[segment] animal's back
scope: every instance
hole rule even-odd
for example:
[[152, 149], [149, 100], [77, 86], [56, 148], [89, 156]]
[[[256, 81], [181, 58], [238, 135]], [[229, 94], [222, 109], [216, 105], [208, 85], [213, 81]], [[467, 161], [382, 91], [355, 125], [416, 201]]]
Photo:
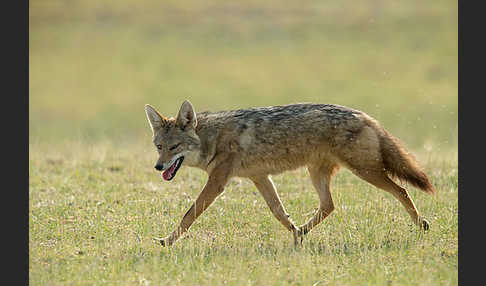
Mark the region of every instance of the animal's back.
[[314, 156], [331, 156], [330, 152], [333, 147], [342, 145], [352, 140], [365, 124], [362, 112], [342, 106], [330, 104], [313, 104], [304, 103], [281, 106], [262, 107], [218, 112], [202, 112], [197, 115], [201, 130], [210, 128], [215, 132], [214, 137], [217, 141], [219, 151], [236, 151], [240, 160], [241, 169], [257, 171], [264, 169], [272, 173], [277, 173], [287, 170], [294, 169], [306, 164]]

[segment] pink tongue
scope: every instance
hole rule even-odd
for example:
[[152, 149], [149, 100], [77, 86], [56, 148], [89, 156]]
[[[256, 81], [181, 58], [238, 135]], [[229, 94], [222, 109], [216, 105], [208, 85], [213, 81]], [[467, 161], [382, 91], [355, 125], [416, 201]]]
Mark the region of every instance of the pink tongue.
[[175, 163], [165, 171], [162, 173], [162, 177], [166, 180], [168, 180], [173, 176], [173, 172], [175, 168], [176, 164]]

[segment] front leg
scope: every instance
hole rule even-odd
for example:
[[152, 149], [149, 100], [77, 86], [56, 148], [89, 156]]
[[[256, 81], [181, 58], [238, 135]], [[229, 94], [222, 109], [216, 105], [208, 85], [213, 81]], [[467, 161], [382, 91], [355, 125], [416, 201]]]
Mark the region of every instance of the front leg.
[[208, 181], [196, 200], [186, 213], [180, 223], [176, 230], [175, 230], [167, 237], [163, 239], [158, 239], [162, 246], [171, 246], [193, 223], [211, 204], [224, 190], [224, 188], [229, 178], [231, 164], [232, 160], [227, 160], [215, 168], [208, 177]]

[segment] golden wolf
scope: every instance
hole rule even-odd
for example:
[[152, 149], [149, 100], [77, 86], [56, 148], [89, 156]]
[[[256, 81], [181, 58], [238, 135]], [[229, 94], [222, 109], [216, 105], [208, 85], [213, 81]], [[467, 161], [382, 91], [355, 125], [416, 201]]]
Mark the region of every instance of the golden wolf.
[[[391, 178], [398, 178], [430, 194], [434, 194], [434, 189], [429, 180], [412, 155], [406, 151], [398, 139], [389, 134], [376, 120], [363, 112], [342, 106], [330, 104], [310, 104], [306, 103], [216, 112], [196, 112], [190, 101], [184, 101], [176, 118], [166, 118], [150, 105], [145, 105], [145, 111], [153, 133], [153, 141], [160, 155], [154, 168], [162, 172], [162, 177], [166, 180], [172, 180], [182, 164], [202, 169], [208, 173], [208, 180], [201, 193], [182, 219], [178, 227], [168, 236], [159, 240], [163, 246], [172, 245], [212, 203], [223, 191], [230, 177], [243, 177], [251, 179], [274, 215], [293, 235], [295, 245], [301, 244], [303, 236], [330, 214], [334, 209], [330, 191], [330, 181], [340, 166], [344, 166], [362, 179], [390, 193], [399, 200], [416, 224], [425, 231], [429, 229], [429, 222], [420, 216], [411, 198], [406, 190], [394, 182]], [[301, 226], [296, 226], [282, 204], [274, 184], [269, 175], [295, 169], [303, 166], [307, 167], [314, 187], [320, 199], [319, 209], [311, 219]]]

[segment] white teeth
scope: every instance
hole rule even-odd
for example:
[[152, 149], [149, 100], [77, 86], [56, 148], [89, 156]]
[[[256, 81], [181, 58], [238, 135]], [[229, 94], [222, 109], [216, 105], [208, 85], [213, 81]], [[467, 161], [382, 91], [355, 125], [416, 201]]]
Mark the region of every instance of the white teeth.
[[179, 153], [181, 154], [178, 154], [173, 157], [172, 158], [167, 164], [164, 164], [162, 171], [163, 171], [169, 168], [173, 165], [176, 160], [183, 156], [183, 153]]

